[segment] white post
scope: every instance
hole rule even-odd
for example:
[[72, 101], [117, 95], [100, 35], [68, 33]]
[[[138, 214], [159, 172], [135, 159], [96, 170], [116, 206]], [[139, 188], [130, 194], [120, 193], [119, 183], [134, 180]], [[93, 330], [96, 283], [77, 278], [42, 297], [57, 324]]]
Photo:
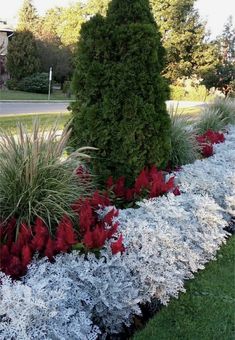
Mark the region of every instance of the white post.
[[50, 100], [51, 90], [52, 75], [52, 67], [50, 67], [49, 74], [49, 83], [48, 96], [48, 100]]

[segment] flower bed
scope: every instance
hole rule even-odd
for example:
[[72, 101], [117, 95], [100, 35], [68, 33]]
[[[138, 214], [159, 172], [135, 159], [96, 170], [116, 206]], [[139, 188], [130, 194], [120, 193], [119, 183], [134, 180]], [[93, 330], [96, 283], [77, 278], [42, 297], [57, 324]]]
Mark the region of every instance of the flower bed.
[[[60, 254], [55, 257], [55, 262], [51, 263], [45, 258], [33, 260], [26, 275], [19, 281], [13, 281], [4, 274], [0, 273], [0, 338], [5, 339], [13, 338], [18, 339], [95, 339], [101, 334], [121, 332], [123, 325], [130, 325], [134, 315], [140, 314], [139, 304], [156, 298], [166, 305], [171, 297], [176, 297], [180, 291], [184, 291], [184, 280], [193, 277], [193, 272], [204, 268], [205, 263], [214, 258], [216, 252], [229, 234], [225, 231], [230, 215], [235, 215], [235, 127], [230, 127], [225, 143], [215, 145], [215, 154], [211, 157], [182, 167], [181, 171], [176, 174], [182, 195], [178, 196], [172, 194], [140, 202], [137, 209], [122, 209], [112, 222], [112, 228], [119, 222], [119, 231], [123, 236], [125, 251], [112, 254], [112, 248], [108, 244], [98, 255], [86, 252], [82, 255], [75, 251], [68, 254]], [[87, 240], [87, 246], [93, 241], [90, 234]], [[108, 211], [115, 215], [111, 206]], [[118, 235], [116, 241], [120, 240]]]

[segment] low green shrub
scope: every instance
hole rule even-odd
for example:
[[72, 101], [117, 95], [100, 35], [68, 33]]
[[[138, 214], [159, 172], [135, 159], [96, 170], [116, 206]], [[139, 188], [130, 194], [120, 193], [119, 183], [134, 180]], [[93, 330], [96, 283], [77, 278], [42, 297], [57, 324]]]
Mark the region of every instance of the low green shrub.
[[74, 215], [71, 205], [82, 194], [86, 193], [87, 188], [75, 173], [75, 169], [79, 162], [82, 155], [78, 152], [63, 160], [64, 150], [71, 132], [66, 127], [61, 136], [58, 136], [56, 124], [48, 131], [40, 131], [39, 121], [35, 120], [32, 133], [27, 132], [23, 125], [19, 124], [17, 138], [12, 133], [1, 130], [0, 133], [0, 222], [6, 221], [12, 218], [16, 218], [18, 227], [23, 223], [31, 226], [37, 216], [41, 218], [48, 227], [52, 234], [55, 227], [65, 214], [73, 219]]
[[200, 147], [199, 146], [196, 139], [196, 134], [190, 127], [190, 120], [186, 115], [182, 115], [178, 113], [178, 109], [174, 109], [174, 107], [170, 107], [170, 113], [172, 125], [171, 130], [171, 139], [172, 149], [170, 157], [170, 167], [174, 169], [174, 168], [190, 163], [194, 162], [199, 156]]
[[26, 77], [19, 81], [18, 85], [18, 89], [22, 91], [29, 92], [37, 93], [41, 93], [45, 94], [48, 93], [48, 88], [49, 84], [48, 75], [47, 73], [38, 73], [31, 76]]
[[9, 90], [14, 90], [14, 91], [19, 89], [18, 85], [18, 81], [14, 79], [9, 79], [8, 81], [7, 79], [6, 85]]

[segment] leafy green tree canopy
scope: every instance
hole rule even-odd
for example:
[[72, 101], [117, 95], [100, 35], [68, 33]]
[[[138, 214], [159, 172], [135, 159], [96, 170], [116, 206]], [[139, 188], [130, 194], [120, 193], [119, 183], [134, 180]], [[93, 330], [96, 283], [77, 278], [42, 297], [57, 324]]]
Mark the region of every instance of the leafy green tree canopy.
[[19, 17], [18, 21], [17, 30], [22, 31], [27, 30], [33, 32], [37, 25], [39, 17], [38, 16], [37, 11], [33, 4], [33, 1], [31, 0], [24, 0], [22, 7], [19, 12]]

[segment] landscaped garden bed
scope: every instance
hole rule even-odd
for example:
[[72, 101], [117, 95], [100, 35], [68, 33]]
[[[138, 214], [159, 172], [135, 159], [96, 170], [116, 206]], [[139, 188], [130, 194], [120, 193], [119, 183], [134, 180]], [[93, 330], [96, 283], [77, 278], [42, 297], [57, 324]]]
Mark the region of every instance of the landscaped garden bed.
[[[91, 202], [87, 198], [83, 203], [83, 212], [87, 212], [84, 216], [80, 215], [81, 225], [96, 222], [97, 230], [101, 227], [109, 231], [109, 237], [105, 236], [98, 245], [90, 243], [92, 238], [87, 237], [81, 250], [55, 256], [51, 263], [46, 257], [39, 259], [40, 248], [29, 267], [27, 274], [17, 281], [13, 281], [2, 273], [0, 290], [1, 298], [1, 313], [0, 334], [3, 339], [11, 337], [16, 339], [41, 338], [51, 339], [68, 337], [74, 339], [96, 338], [100, 334], [114, 334], [122, 331], [124, 325], [130, 326], [134, 316], [140, 314], [140, 305], [150, 302], [153, 298], [166, 305], [171, 297], [177, 297], [180, 291], [184, 291], [184, 280], [193, 277], [193, 273], [204, 268], [205, 263], [214, 258], [217, 251], [229, 235], [225, 230], [234, 211], [235, 131], [234, 126], [229, 126], [225, 142], [215, 145], [215, 154], [209, 158], [198, 160], [193, 164], [183, 166], [181, 170], [174, 173], [181, 195], [176, 195], [172, 192], [160, 197], [149, 199], [135, 204], [139, 207], [120, 210], [118, 215], [116, 208], [106, 206], [109, 202], [108, 198], [103, 199], [97, 194], [93, 196], [93, 206], [97, 205], [96, 218], [88, 213]], [[66, 236], [62, 237], [63, 242], [61, 252], [71, 249], [69, 242], [77, 247], [81, 247], [74, 239], [72, 230], [70, 240], [66, 241]], [[57, 240], [65, 227], [61, 226], [57, 232]], [[83, 247], [93, 249], [97, 247], [97, 251], [88, 253]], [[168, 174], [167, 182], [172, 178], [172, 174]], [[106, 224], [101, 224], [102, 216]]]

